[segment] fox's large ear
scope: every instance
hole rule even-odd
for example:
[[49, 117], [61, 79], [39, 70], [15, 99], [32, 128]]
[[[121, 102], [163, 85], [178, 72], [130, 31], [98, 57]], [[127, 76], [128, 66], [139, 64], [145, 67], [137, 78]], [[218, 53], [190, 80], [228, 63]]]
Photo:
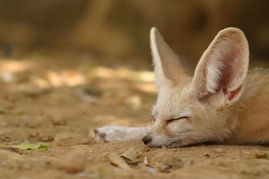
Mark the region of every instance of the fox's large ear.
[[249, 49], [247, 40], [244, 34], [240, 29], [236, 28], [226, 28], [218, 33], [207, 49], [203, 54], [196, 68], [193, 79], [192, 84], [197, 92], [200, 99], [205, 99], [219, 92], [223, 92], [227, 100], [231, 103], [237, 101], [240, 97], [243, 90], [243, 83], [245, 78], [247, 74], [249, 62]]
[[180, 83], [184, 83], [184, 80], [185, 82], [187, 78], [190, 78], [186, 71], [183, 67], [178, 57], [173, 51], [167, 44], [162, 37], [160, 33], [156, 28], [152, 28], [150, 34], [150, 40], [153, 59], [155, 75], [157, 87], [160, 87], [166, 84], [171, 84], [176, 85]]

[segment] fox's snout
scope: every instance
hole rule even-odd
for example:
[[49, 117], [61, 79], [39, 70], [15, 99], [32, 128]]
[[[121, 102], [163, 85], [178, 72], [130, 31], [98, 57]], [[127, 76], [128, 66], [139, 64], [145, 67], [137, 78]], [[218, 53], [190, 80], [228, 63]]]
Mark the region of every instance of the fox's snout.
[[146, 145], [150, 143], [152, 141], [152, 137], [148, 135], [147, 135], [142, 138], [142, 142]]

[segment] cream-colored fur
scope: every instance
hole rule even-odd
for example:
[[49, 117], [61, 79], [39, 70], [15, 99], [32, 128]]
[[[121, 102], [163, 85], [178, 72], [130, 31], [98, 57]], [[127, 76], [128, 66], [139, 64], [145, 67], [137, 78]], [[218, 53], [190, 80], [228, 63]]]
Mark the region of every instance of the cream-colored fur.
[[158, 90], [158, 95], [156, 103], [153, 107], [152, 115], [155, 119], [153, 125], [143, 128], [131, 128], [119, 126], [108, 126], [95, 129], [94, 132], [97, 139], [107, 141], [118, 141], [141, 140], [147, 145], [153, 147], [158, 146], [177, 147], [209, 141], [213, 142], [231, 144], [248, 144], [269, 143], [269, 71], [260, 69], [252, 70], [248, 73], [249, 56], [249, 52], [247, 40], [244, 34], [240, 29], [234, 28], [227, 28], [219, 32], [202, 56], [195, 70], [193, 78], [188, 74], [181, 63], [180, 60], [166, 43], [156, 28], [153, 28], [150, 35], [153, 60], [155, 67], [156, 82]]

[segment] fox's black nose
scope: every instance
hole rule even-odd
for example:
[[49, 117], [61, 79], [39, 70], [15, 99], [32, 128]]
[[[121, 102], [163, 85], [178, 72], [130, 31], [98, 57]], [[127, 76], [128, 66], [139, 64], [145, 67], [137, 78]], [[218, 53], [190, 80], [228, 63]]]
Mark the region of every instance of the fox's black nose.
[[149, 136], [147, 135], [143, 137], [142, 140], [145, 145], [149, 144], [152, 140], [153, 139]]

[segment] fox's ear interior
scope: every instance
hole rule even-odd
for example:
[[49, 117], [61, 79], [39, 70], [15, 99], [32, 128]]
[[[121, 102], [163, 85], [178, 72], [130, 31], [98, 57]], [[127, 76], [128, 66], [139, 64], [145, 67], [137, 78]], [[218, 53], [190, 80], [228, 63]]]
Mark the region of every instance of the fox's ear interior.
[[240, 29], [234, 28], [226, 28], [218, 33], [207, 49], [203, 54], [196, 68], [192, 82], [194, 87], [197, 91], [199, 98], [204, 99], [209, 97], [222, 91], [230, 103], [237, 101], [240, 97], [243, 90], [243, 83], [248, 71], [249, 59], [249, 49], [247, 40], [244, 34]]
[[185, 81], [189, 76], [180, 61], [178, 57], [173, 51], [167, 44], [162, 37], [161, 33], [157, 30], [158, 29], [153, 27], [151, 30], [150, 34], [150, 38], [151, 48], [153, 58], [154, 68], [157, 87], [159, 87], [171, 82], [172, 84], [176, 85], [180, 83], [184, 83], [184, 79]]

